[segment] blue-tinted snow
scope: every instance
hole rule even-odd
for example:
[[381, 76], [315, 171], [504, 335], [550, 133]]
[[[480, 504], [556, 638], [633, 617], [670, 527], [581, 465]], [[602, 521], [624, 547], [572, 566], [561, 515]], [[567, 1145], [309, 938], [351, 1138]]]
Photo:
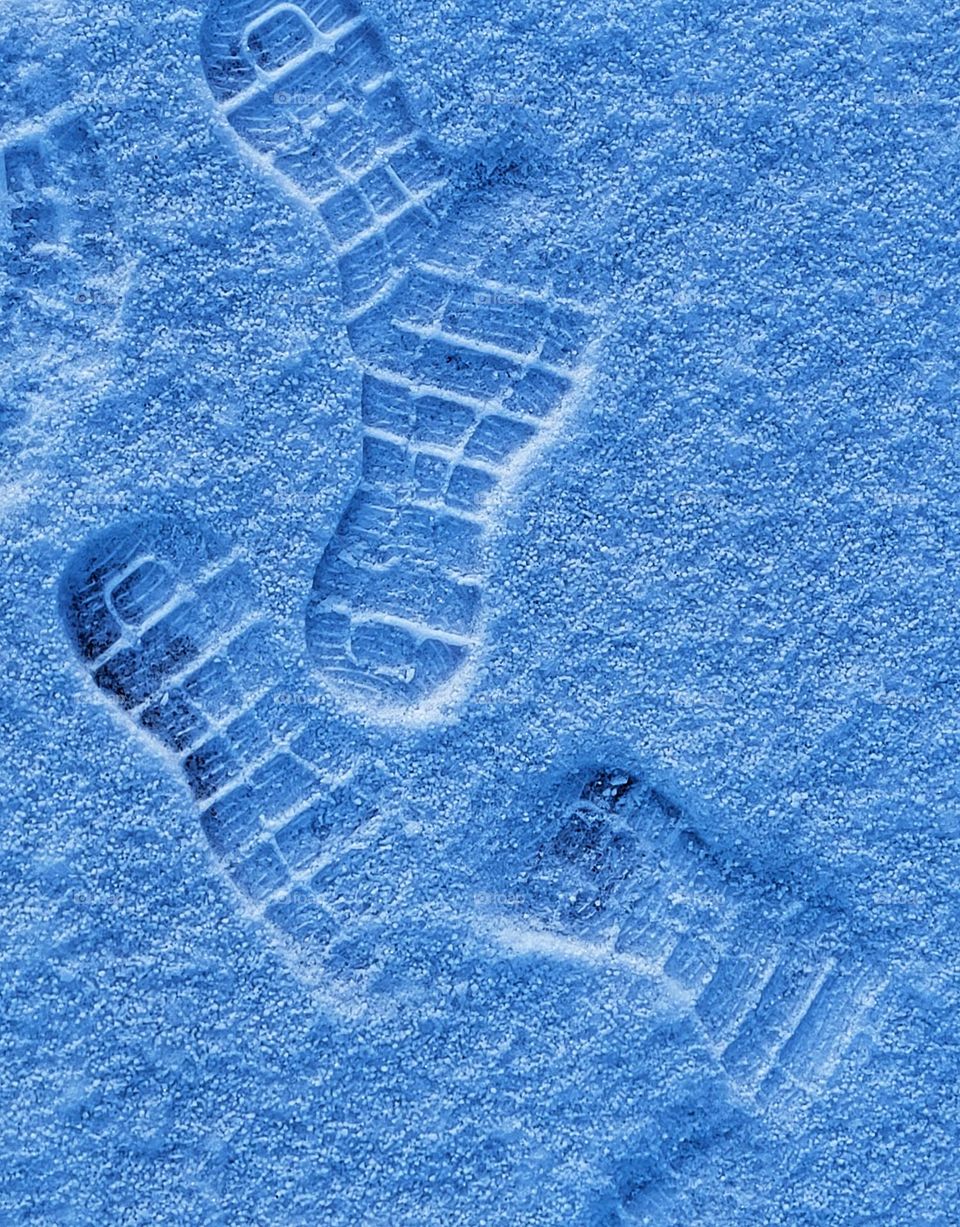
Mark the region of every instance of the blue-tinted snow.
[[[3, 1091], [0, 1221], [13, 1224], [524, 1225], [955, 1223], [958, 1197], [956, 568], [957, 14], [940, 6], [610, 4], [450, 4], [280, 6], [8, 6], [3, 37], [2, 385]], [[347, 85], [325, 96], [332, 57]]]

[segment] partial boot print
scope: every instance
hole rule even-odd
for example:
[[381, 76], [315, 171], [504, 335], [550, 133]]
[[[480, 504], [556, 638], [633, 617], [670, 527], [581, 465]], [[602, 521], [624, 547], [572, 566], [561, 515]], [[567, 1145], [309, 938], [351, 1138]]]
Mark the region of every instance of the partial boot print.
[[361, 400], [363, 447], [360, 483], [318, 567], [307, 622], [308, 647], [321, 674], [343, 699], [387, 715], [423, 710], [450, 693], [482, 636], [483, 544], [496, 504], [588, 375], [587, 351], [594, 324], [581, 306], [549, 289], [519, 289], [498, 279], [489, 253], [501, 244], [497, 234], [484, 234], [465, 260], [445, 260], [438, 216], [448, 175], [418, 127], [374, 30], [351, 4], [262, 5], [232, 3], [215, 4], [204, 23], [202, 52], [209, 86], [238, 138], [267, 162], [322, 221], [337, 262], [348, 336], [363, 373]]
[[218, 863], [254, 913], [276, 927], [303, 978], [320, 982], [345, 942], [369, 939], [366, 843], [376, 827], [376, 799], [353, 766], [324, 762], [324, 736], [311, 719], [309, 696], [296, 690], [281, 666], [273, 636], [256, 606], [256, 594], [248, 569], [229, 550], [227, 543], [169, 516], [140, 519], [97, 536], [75, 554], [61, 582], [61, 612], [75, 650], [101, 694], [178, 769], [197, 804], [200, 823]]
[[485, 536], [495, 523], [496, 502], [532, 454], [581, 376], [577, 366], [589, 339], [589, 320], [575, 305], [482, 282], [470, 282], [437, 265], [422, 264], [405, 277], [390, 301], [350, 325], [350, 336], [365, 368], [361, 397], [363, 440], [361, 481], [316, 571], [306, 635], [315, 662], [351, 696], [369, 695], [379, 707], [412, 708], [431, 699], [461, 671], [481, 637]]
[[14, 284], [41, 294], [55, 290], [60, 296], [72, 289], [80, 303], [99, 285], [97, 275], [110, 269], [113, 253], [112, 212], [93, 126], [88, 119], [67, 109], [62, 109], [21, 126], [22, 132], [0, 148], [0, 226], [2, 230], [2, 268]]
[[[0, 392], [0, 433], [25, 421], [27, 414], [22, 395], [24, 372], [46, 370], [71, 361], [74, 341], [96, 341], [99, 346], [122, 300], [115, 281], [120, 262], [117, 242], [113, 232], [114, 214], [103, 160], [92, 120], [65, 103], [48, 113], [26, 118], [0, 141], [0, 334], [3, 344], [19, 354], [17, 388]], [[85, 367], [97, 361], [85, 355]]]
[[847, 1049], [873, 1028], [886, 977], [857, 946], [840, 917], [788, 896], [768, 894], [746, 873], [720, 863], [684, 821], [683, 812], [628, 771], [598, 770], [576, 777], [563, 791], [550, 828], [533, 849], [512, 897], [513, 910], [529, 928], [524, 948], [537, 945], [536, 932], [544, 934], [543, 951], [612, 960], [661, 982], [672, 1000], [682, 1002], [739, 1096], [780, 1110], [819, 1096]]
[[338, 263], [345, 311], [358, 313], [384, 294], [409, 265], [437, 225], [431, 206], [447, 182], [442, 162], [418, 128], [376, 32], [353, 3], [323, 0], [302, 5], [223, 0], [210, 8], [201, 31], [201, 53], [208, 84], [220, 110], [240, 140], [283, 177], [288, 190], [315, 209], [324, 226]]

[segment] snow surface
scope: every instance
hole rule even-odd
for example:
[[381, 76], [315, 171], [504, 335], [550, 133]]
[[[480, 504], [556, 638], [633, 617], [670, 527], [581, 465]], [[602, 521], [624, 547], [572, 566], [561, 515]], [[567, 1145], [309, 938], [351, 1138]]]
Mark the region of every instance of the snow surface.
[[[960, 10], [948, 5], [602, 3], [346, 4], [9, 4], [2, 23], [0, 324], [2, 852], [0, 1223], [586, 1227], [643, 1224], [960, 1224], [957, 896], [957, 341]], [[355, 224], [352, 170], [317, 196], [270, 108], [361, 127], [367, 164], [386, 165], [389, 124], [410, 156], [375, 183], [426, 225], [410, 250], [386, 220]], [[201, 716], [235, 747], [236, 762], [159, 741], [202, 661], [218, 657], [242, 676], [234, 713], [216, 679]], [[342, 58], [346, 110], [289, 77]], [[492, 492], [475, 515], [450, 492], [487, 474]], [[431, 460], [448, 466], [442, 496], [413, 489]], [[466, 442], [442, 435], [462, 408], [483, 420]], [[420, 282], [455, 305], [423, 323]], [[322, 33], [345, 24], [355, 61]], [[376, 279], [368, 301], [350, 297], [354, 275]], [[373, 420], [373, 384], [398, 416]], [[357, 275], [355, 234], [373, 234]]]

